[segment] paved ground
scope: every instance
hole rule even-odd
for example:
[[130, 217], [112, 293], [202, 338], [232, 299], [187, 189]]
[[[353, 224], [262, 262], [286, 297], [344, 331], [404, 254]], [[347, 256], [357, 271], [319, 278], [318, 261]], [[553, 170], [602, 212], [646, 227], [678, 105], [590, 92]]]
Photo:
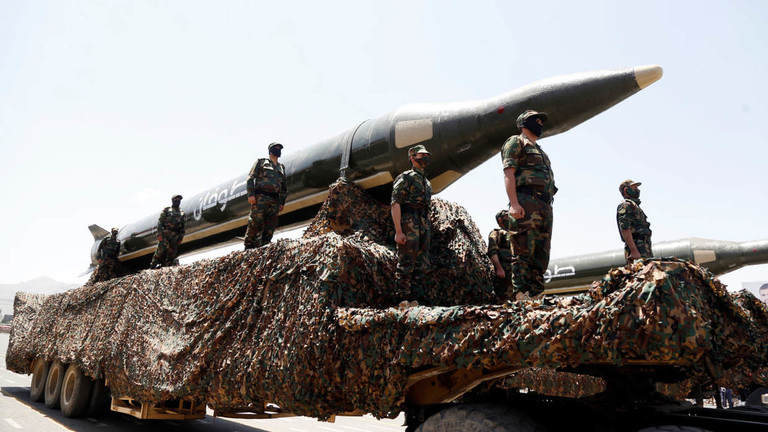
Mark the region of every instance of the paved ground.
[[338, 417], [335, 423], [320, 422], [312, 418], [298, 417], [264, 420], [249, 420], [214, 418], [209, 414], [205, 419], [188, 421], [166, 421], [162, 420], [141, 421], [127, 415], [112, 412], [99, 419], [90, 418], [72, 419], [64, 418], [58, 409], [54, 410], [46, 408], [44, 404], [32, 402], [29, 395], [31, 376], [16, 374], [5, 369], [5, 357], [10, 335], [2, 333], [0, 337], [0, 413], [0, 431], [8, 431], [21, 432], [25, 431], [44, 432], [72, 431], [83, 432], [127, 431], [170, 432], [306, 432], [314, 431], [323, 432], [399, 432], [404, 431], [402, 415], [394, 420], [377, 420], [369, 416], [361, 417]]

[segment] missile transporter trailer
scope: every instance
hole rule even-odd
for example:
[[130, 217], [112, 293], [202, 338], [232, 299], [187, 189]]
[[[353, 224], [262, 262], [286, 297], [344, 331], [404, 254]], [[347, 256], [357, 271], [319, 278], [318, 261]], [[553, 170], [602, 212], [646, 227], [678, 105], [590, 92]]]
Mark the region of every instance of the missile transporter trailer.
[[429, 275], [404, 298], [393, 282], [396, 260], [388, 211], [355, 185], [339, 180], [301, 240], [282, 240], [258, 249], [86, 285], [68, 292], [49, 296], [17, 293], [14, 322], [6, 363], [9, 370], [33, 374], [31, 397], [52, 406], [60, 405], [65, 416], [93, 415], [108, 407], [140, 418], [177, 419], [200, 418], [209, 406], [216, 415], [261, 418], [301, 415], [331, 421], [337, 414], [393, 417], [404, 411], [408, 431], [661, 431], [678, 430], [743, 431], [766, 430], [768, 419], [762, 408], [717, 410], [697, 407], [683, 400], [696, 383], [745, 384], [747, 379], [760, 384], [768, 350], [768, 313], [764, 305], [745, 291], [733, 296], [709, 272], [691, 263], [676, 259], [644, 260], [613, 270], [584, 294], [503, 303], [496, 294], [482, 236], [462, 208], [435, 198], [430, 213], [432, 240]]

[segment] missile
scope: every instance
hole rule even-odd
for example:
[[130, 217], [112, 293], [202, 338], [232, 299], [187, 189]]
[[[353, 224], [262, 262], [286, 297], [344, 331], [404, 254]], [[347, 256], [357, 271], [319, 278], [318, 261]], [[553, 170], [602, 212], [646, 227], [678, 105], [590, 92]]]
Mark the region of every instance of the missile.
[[[654, 257], [673, 257], [694, 262], [716, 275], [721, 275], [745, 266], [768, 263], [768, 239], [742, 242], [725, 241], [696, 238], [662, 242], [652, 245]], [[560, 294], [587, 290], [593, 281], [602, 277], [612, 268], [626, 265], [623, 248], [604, 252], [563, 258], [552, 260], [545, 274], [545, 294]]]
[[[416, 144], [424, 144], [432, 153], [428, 173], [434, 192], [438, 193], [462, 176], [492, 157], [497, 156], [504, 141], [510, 136], [519, 132], [515, 124], [516, 117], [527, 108], [546, 112], [550, 115], [542, 138], [562, 133], [610, 108], [661, 78], [663, 68], [653, 65], [623, 69], [587, 72], [545, 79], [489, 99], [454, 103], [406, 105], [380, 117], [364, 121], [337, 135], [280, 158], [286, 169], [289, 196], [280, 217], [278, 231], [306, 225], [328, 194], [328, 186], [341, 176], [355, 182], [384, 202], [388, 202], [394, 178], [401, 172], [410, 168], [406, 149]], [[186, 235], [180, 247], [180, 254], [233, 242], [244, 233], [250, 208], [246, 197], [246, 172], [214, 187], [183, 200], [182, 209], [186, 214]], [[156, 227], [160, 208], [156, 213], [120, 229], [118, 234], [121, 244], [119, 259], [127, 267], [135, 269], [146, 268], [157, 245]], [[90, 228], [95, 241], [91, 251], [92, 267], [95, 266], [95, 254], [106, 230], [92, 224]]]

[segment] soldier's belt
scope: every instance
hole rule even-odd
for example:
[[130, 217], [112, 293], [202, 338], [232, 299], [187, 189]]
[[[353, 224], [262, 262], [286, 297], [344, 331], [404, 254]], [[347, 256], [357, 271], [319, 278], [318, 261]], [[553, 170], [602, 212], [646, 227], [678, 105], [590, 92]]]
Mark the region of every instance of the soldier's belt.
[[280, 199], [279, 198], [279, 194], [275, 192], [271, 192], [263, 191], [260, 190], [255, 193], [266, 196], [276, 200]]
[[517, 193], [521, 193], [532, 196], [532, 197], [537, 198], [551, 205], [553, 201], [553, 197], [551, 194], [541, 191], [535, 189], [529, 186], [518, 186], [516, 189]]
[[426, 216], [427, 214], [427, 209], [424, 207], [417, 207], [401, 204], [401, 214], [407, 214], [421, 216]]

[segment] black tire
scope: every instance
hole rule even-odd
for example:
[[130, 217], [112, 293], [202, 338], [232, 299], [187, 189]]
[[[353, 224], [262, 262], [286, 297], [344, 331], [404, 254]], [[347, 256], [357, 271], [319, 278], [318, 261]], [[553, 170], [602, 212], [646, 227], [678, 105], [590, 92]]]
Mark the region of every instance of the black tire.
[[43, 401], [47, 378], [50, 364], [41, 358], [37, 358], [33, 362], [31, 369], [32, 373], [32, 381], [30, 387], [30, 397], [33, 402], [39, 402]]
[[85, 376], [77, 365], [71, 364], [67, 369], [64, 376], [61, 388], [60, 401], [61, 411], [63, 416], [69, 418], [76, 418], [82, 416], [89, 404], [91, 396], [91, 391], [93, 384], [89, 377]]
[[659, 426], [645, 428], [638, 431], [639, 432], [710, 432], [709, 430], [700, 428], [687, 426], [667, 425]]
[[107, 388], [105, 385], [104, 379], [98, 379], [93, 381], [92, 391], [89, 403], [85, 413], [86, 417], [92, 417], [97, 418], [103, 416], [109, 408], [111, 404], [111, 399], [108, 386]]
[[45, 393], [44, 398], [46, 407], [51, 408], [58, 408], [60, 404], [60, 396], [62, 383], [66, 369], [66, 365], [57, 360], [50, 366], [46, 380]]
[[430, 417], [416, 429], [416, 432], [543, 432], [545, 429], [520, 412], [505, 406], [485, 404], [461, 404], [443, 410]]

